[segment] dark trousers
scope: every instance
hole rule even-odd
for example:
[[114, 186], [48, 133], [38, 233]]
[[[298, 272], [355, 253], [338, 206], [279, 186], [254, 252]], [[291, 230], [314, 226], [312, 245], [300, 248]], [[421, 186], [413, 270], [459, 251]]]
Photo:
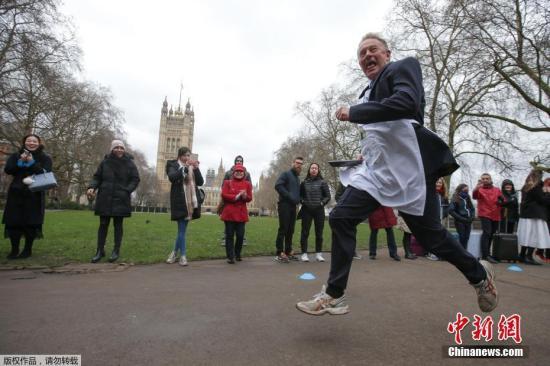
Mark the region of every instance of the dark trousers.
[[303, 206], [301, 210], [302, 215], [301, 240], [300, 239], [301, 249], [302, 253], [307, 253], [308, 239], [312, 222], [313, 221], [315, 229], [315, 249], [317, 253], [322, 252], [323, 237], [323, 233], [325, 217], [324, 206], [309, 208]]
[[472, 224], [470, 223], [466, 223], [460, 222], [457, 220], [455, 220], [455, 227], [459, 236], [459, 240], [461, 245], [466, 249], [467, 249], [467, 245], [468, 243], [471, 231]]
[[[100, 216], [100, 223], [98, 231], [98, 240], [97, 242], [98, 248], [104, 248], [108, 231], [109, 224], [110, 222], [111, 216]], [[114, 247], [119, 249], [121, 244], [123, 235], [123, 217], [113, 217], [114, 233]]]
[[[385, 228], [389, 253], [389, 255], [393, 257], [393, 256], [397, 255], [397, 248], [395, 240], [394, 233], [392, 228]], [[369, 255], [376, 255], [377, 249], [377, 239], [378, 229], [371, 229], [370, 237], [369, 242]]]
[[[244, 236], [245, 232], [245, 222], [225, 221], [225, 244], [226, 254], [228, 259], [232, 259], [236, 257], [240, 258], [242, 249]], [[236, 240], [233, 239], [236, 235]]]
[[[329, 221], [332, 231], [332, 241], [331, 266], [326, 293], [335, 298], [342, 296], [346, 288], [356, 246], [356, 231], [357, 225], [366, 219], [381, 204], [367, 192], [348, 186], [336, 206], [330, 214]], [[426, 250], [451, 263], [460, 270], [470, 283], [478, 283], [486, 278], [486, 272], [479, 262], [455, 240], [451, 236], [441, 223], [439, 216], [440, 209], [435, 190], [435, 179], [426, 179], [427, 193], [425, 207], [423, 216], [415, 216], [401, 212], [401, 215], [417, 240]]]
[[493, 234], [498, 230], [499, 221], [493, 221], [488, 218], [482, 217], [480, 218], [482, 229], [482, 235], [480, 240], [481, 242], [481, 249], [482, 259], [486, 259], [490, 252], [490, 248], [493, 236]]
[[499, 224], [499, 231], [502, 233], [506, 233], [510, 234], [514, 233], [515, 223], [514, 221], [501, 220]]
[[296, 217], [296, 205], [291, 203], [283, 202], [279, 202], [278, 204], [279, 226], [276, 241], [276, 246], [277, 256], [283, 252], [288, 255], [292, 252], [292, 239], [295, 227]]

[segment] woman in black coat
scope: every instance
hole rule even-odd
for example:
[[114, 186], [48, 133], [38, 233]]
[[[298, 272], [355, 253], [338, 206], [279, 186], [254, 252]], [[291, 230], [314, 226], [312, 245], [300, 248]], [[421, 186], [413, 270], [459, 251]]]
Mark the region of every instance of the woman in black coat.
[[137, 187], [140, 180], [137, 168], [133, 161], [133, 157], [125, 153], [125, 147], [122, 141], [118, 140], [113, 140], [111, 147], [111, 153], [105, 156], [104, 160], [100, 164], [87, 190], [87, 194], [90, 199], [94, 198], [97, 190], [97, 198], [95, 206], [95, 214], [100, 216], [100, 223], [98, 231], [97, 248], [96, 254], [90, 262], [95, 263], [105, 256], [104, 248], [111, 216], [113, 218], [114, 228], [114, 248], [111, 256], [108, 262], [114, 262], [119, 258], [121, 245], [123, 234], [123, 217], [131, 217], [131, 194]]
[[171, 211], [171, 219], [178, 222], [178, 231], [173, 251], [169, 255], [166, 262], [170, 264], [175, 262], [179, 250], [181, 256], [178, 264], [183, 266], [187, 266], [186, 251], [186, 240], [185, 238], [187, 226], [190, 220], [196, 219], [200, 218], [202, 195], [198, 188], [204, 184], [203, 178], [199, 168], [199, 162], [191, 158], [191, 152], [189, 148], [185, 147], [181, 147], [178, 151], [178, 158], [175, 160], [168, 160], [166, 166], [166, 172], [171, 183], [170, 199]]
[[536, 265], [541, 264], [534, 260], [533, 256], [535, 248], [542, 249], [550, 249], [550, 234], [548, 230], [548, 224], [550, 205], [550, 195], [543, 186], [542, 176], [543, 174], [541, 170], [533, 169], [526, 179], [525, 183], [521, 190], [522, 200], [520, 207], [520, 216], [517, 233], [518, 239], [518, 243], [521, 247], [519, 258], [523, 263]]
[[498, 203], [501, 207], [501, 211], [500, 232], [505, 233], [510, 233], [510, 234], [514, 232], [515, 225], [518, 221], [519, 217], [519, 201], [518, 194], [515, 189], [513, 182], [509, 179], [505, 179], [502, 183], [501, 188], [502, 196], [498, 197]]
[[[22, 141], [22, 148], [8, 158], [4, 169], [6, 174], [12, 175], [13, 179], [8, 189], [7, 200], [2, 221], [5, 225], [5, 236], [11, 240], [11, 251], [7, 257], [8, 259], [27, 258], [32, 255], [32, 248], [34, 240], [42, 237], [42, 226], [44, 221], [45, 203], [45, 192], [31, 192], [27, 186], [33, 181], [30, 176], [44, 171], [51, 172], [52, 166], [52, 160], [45, 152], [40, 137], [32, 133], [24, 137]], [[23, 251], [19, 254], [20, 239], [25, 235], [25, 245]]]

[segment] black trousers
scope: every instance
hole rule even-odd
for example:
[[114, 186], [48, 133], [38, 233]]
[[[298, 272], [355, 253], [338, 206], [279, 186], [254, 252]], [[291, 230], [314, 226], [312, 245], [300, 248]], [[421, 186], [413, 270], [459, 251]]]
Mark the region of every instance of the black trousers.
[[325, 214], [323, 206], [313, 207], [309, 207], [302, 206], [301, 212], [302, 214], [302, 218], [301, 237], [300, 241], [302, 253], [307, 253], [308, 239], [311, 227], [312, 221], [313, 221], [315, 229], [315, 251], [318, 253], [322, 251], [323, 237], [323, 232], [325, 220]]
[[[395, 240], [394, 233], [392, 228], [385, 228], [386, 234], [389, 253], [390, 256], [394, 256], [397, 255], [397, 248]], [[369, 255], [376, 255], [377, 251], [377, 241], [378, 229], [371, 229], [369, 241]]]
[[[342, 296], [346, 288], [356, 246], [356, 231], [357, 225], [366, 219], [374, 210], [380, 206], [379, 202], [367, 192], [348, 186], [336, 206], [332, 211], [328, 219], [332, 230], [332, 239], [331, 268], [328, 281], [328, 287], [326, 291], [331, 297], [337, 298]], [[417, 240], [426, 250], [451, 263], [460, 270], [470, 283], [478, 283], [486, 278], [486, 272], [479, 262], [456, 241], [452, 237], [442, 225], [438, 215], [440, 209], [435, 190], [435, 179], [427, 179], [426, 184], [427, 190], [425, 207], [423, 216], [414, 216], [403, 212], [401, 215]]]
[[[98, 231], [98, 240], [97, 242], [98, 248], [104, 248], [108, 231], [109, 224], [110, 222], [111, 216], [100, 216], [100, 223]], [[117, 217], [113, 217], [114, 233], [114, 247], [119, 249], [121, 244], [123, 235], [123, 217], [115, 216]]]
[[459, 238], [460, 243], [466, 250], [469, 239], [471, 231], [472, 224], [470, 223], [466, 223], [460, 222], [457, 220], [455, 220], [455, 225]]
[[482, 259], [486, 259], [490, 253], [490, 249], [492, 240], [494, 234], [497, 230], [499, 225], [499, 221], [493, 221], [488, 218], [482, 217], [480, 218], [482, 229], [482, 235], [480, 240], [481, 248]]
[[277, 255], [284, 253], [288, 255], [292, 252], [292, 239], [295, 227], [296, 219], [296, 205], [291, 203], [283, 202], [279, 202], [278, 204], [279, 226], [276, 241], [276, 247]]
[[[236, 257], [241, 257], [241, 253], [243, 245], [243, 241], [245, 232], [245, 222], [225, 221], [225, 243], [226, 255], [228, 259], [232, 259]], [[236, 240], [234, 238], [236, 235]]]

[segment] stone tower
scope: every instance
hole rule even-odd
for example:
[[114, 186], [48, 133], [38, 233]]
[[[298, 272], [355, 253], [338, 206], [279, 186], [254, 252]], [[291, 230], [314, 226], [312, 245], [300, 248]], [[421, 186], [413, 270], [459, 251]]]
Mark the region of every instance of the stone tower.
[[[194, 112], [188, 99], [184, 111], [181, 107], [181, 93], [182, 89], [180, 89], [179, 103], [177, 109], [174, 111], [171, 105], [169, 110], [167, 98], [163, 101], [161, 112], [158, 145], [157, 156], [156, 173], [161, 193], [160, 198], [160, 204], [166, 208], [169, 204], [169, 199], [170, 183], [166, 174], [165, 169], [167, 160], [177, 159], [177, 152], [180, 147], [187, 146], [193, 151], [194, 121]], [[194, 159], [198, 158], [197, 154], [193, 154]]]

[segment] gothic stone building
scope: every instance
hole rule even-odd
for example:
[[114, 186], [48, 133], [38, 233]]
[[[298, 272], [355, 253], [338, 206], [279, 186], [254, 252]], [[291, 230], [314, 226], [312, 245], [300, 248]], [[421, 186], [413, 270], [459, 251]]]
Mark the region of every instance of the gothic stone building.
[[[157, 156], [156, 173], [160, 191], [160, 205], [164, 207], [169, 207], [169, 201], [170, 183], [165, 171], [166, 162], [177, 158], [177, 151], [181, 146], [186, 146], [193, 150], [194, 123], [195, 121], [194, 112], [188, 100], [184, 111], [181, 107], [181, 92], [180, 95], [180, 102], [175, 112], [172, 108], [168, 109], [168, 105], [167, 98], [164, 100], [161, 111]], [[198, 155], [193, 154], [193, 159], [198, 159]]]
[[[166, 162], [177, 158], [177, 150], [183, 146], [188, 146], [193, 152], [194, 123], [195, 119], [194, 112], [188, 100], [184, 110], [181, 109], [181, 92], [180, 95], [180, 102], [175, 112], [171, 106], [168, 110], [168, 103], [166, 97], [163, 103], [161, 112], [156, 169], [156, 174], [160, 190], [159, 195], [159, 203], [161, 207], [169, 207], [169, 202], [170, 182], [165, 172]], [[216, 173], [215, 169], [207, 169], [206, 175], [202, 166], [201, 171], [205, 179], [205, 185], [202, 187], [206, 194], [204, 202], [202, 206], [202, 211], [215, 212], [220, 199], [222, 185], [225, 172], [222, 160]], [[248, 206], [251, 214], [255, 213], [255, 199]], [[198, 155], [193, 153], [192, 158], [198, 160]]]

